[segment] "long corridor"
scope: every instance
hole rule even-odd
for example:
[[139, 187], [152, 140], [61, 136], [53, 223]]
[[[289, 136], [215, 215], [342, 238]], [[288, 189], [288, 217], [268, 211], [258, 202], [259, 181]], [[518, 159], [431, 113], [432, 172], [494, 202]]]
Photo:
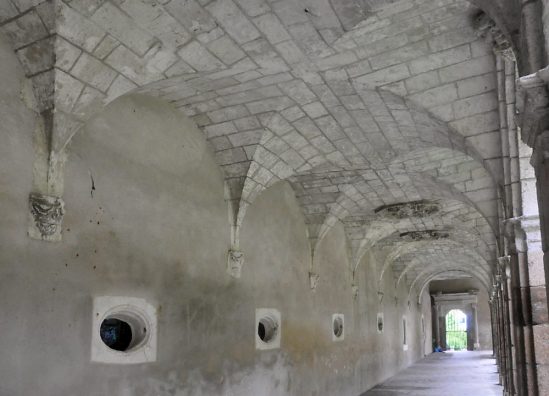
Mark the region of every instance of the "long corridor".
[[502, 395], [502, 387], [498, 385], [498, 376], [495, 362], [490, 351], [482, 351], [476, 352], [466, 351], [462, 352], [435, 353], [418, 362], [407, 369], [365, 393], [361, 396], [399, 396], [403, 395], [424, 396], [498, 396]]

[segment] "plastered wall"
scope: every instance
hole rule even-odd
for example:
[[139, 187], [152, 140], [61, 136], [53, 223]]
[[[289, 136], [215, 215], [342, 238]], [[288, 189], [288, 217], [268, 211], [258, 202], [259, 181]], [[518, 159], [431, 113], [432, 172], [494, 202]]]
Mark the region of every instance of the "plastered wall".
[[[312, 266], [321, 277], [315, 292], [309, 288], [310, 250], [303, 215], [289, 184], [282, 181], [264, 192], [249, 209], [241, 230], [241, 247], [246, 257], [241, 279], [232, 279], [225, 271], [227, 251], [230, 245], [228, 216], [222, 175], [202, 134], [188, 119], [162, 101], [142, 96], [128, 96], [113, 103], [73, 139], [66, 170], [64, 199], [67, 207], [61, 244], [28, 239], [28, 194], [32, 190], [34, 118], [21, 96], [24, 79], [10, 48], [0, 40], [1, 99], [0, 104], [0, 280], [0, 395], [84, 396], [231, 395], [358, 395], [428, 353], [431, 328], [429, 298], [424, 296], [422, 307], [408, 298], [406, 288], [397, 290], [388, 276], [380, 303], [375, 274], [376, 263], [366, 254], [357, 271], [359, 295], [353, 299], [345, 237], [342, 225], [335, 226], [321, 243]], [[92, 298], [97, 295], [124, 295], [145, 298], [158, 309], [158, 351], [157, 362], [126, 366], [91, 363]], [[254, 311], [258, 307], [277, 308], [282, 314], [282, 342], [279, 350], [257, 352], [254, 345]], [[331, 337], [333, 312], [345, 314], [345, 341], [334, 343]], [[407, 318], [408, 351], [402, 349], [402, 316]], [[385, 317], [384, 332], [378, 335], [375, 318], [381, 310]], [[421, 330], [421, 313], [425, 319], [426, 335]]]

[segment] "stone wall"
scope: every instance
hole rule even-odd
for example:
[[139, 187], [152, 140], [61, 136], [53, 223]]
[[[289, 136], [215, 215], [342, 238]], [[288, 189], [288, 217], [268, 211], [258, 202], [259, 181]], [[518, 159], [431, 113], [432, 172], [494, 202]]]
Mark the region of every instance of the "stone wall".
[[[27, 238], [28, 195], [32, 188], [33, 139], [41, 138], [35, 130], [34, 116], [20, 97], [25, 81], [9, 48], [1, 41], [0, 69], [3, 73], [0, 107], [2, 145], [0, 149], [0, 208], [3, 220], [0, 226], [0, 318], [2, 358], [0, 362], [0, 394], [23, 396], [34, 394], [49, 395], [256, 395], [357, 395], [415, 361], [426, 352], [421, 332], [420, 311], [430, 329], [429, 302], [425, 297], [422, 306], [408, 302], [408, 288], [395, 289], [388, 276], [383, 286], [384, 298], [379, 301], [374, 260], [365, 255], [358, 269], [358, 297], [354, 297], [343, 225], [336, 225], [320, 244], [313, 263], [320, 280], [314, 292], [309, 286], [310, 248], [304, 218], [293, 191], [287, 182], [280, 182], [264, 192], [250, 208], [242, 227], [241, 248], [246, 254], [241, 279], [235, 279], [226, 274], [226, 254], [231, 242], [223, 177], [201, 132], [184, 116], [163, 101], [142, 96], [123, 97], [94, 119], [73, 139], [66, 175], [65, 202], [67, 209], [61, 243], [51, 243]], [[158, 352], [156, 362], [136, 365], [110, 365], [90, 362], [93, 297], [103, 295], [143, 297], [156, 307], [158, 318]], [[254, 348], [254, 311], [261, 307], [278, 309], [282, 315], [282, 348], [260, 352]], [[332, 343], [332, 313], [345, 314], [345, 340]], [[408, 352], [402, 346], [402, 317], [407, 316]], [[376, 330], [378, 311], [384, 312], [385, 328], [381, 335]]]

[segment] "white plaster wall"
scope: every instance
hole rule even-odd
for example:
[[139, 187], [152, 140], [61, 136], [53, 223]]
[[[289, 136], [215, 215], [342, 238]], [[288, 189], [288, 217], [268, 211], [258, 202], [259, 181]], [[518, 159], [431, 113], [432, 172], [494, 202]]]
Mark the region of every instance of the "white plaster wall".
[[[290, 185], [284, 182], [271, 187], [250, 207], [242, 228], [241, 246], [246, 258], [241, 280], [234, 280], [225, 273], [226, 253], [229, 246], [229, 226], [221, 173], [200, 131], [177, 111], [159, 100], [134, 95], [116, 101], [73, 139], [65, 181], [66, 213], [63, 242], [57, 244], [32, 240], [27, 237], [27, 198], [32, 186], [32, 141], [35, 118], [20, 99], [22, 75], [10, 48], [0, 40], [1, 91], [0, 108], [0, 283], [0, 395], [16, 396], [49, 396], [266, 395], [343, 395], [356, 396], [424, 355], [419, 334], [420, 316], [417, 304], [407, 305], [407, 289], [394, 290], [393, 281], [386, 281], [382, 306], [385, 317], [385, 333], [376, 333], [376, 316], [379, 306], [375, 273], [376, 263], [365, 257], [359, 271], [359, 298], [352, 299], [344, 232], [340, 224], [322, 241], [313, 266], [322, 278], [315, 293], [309, 290], [310, 253], [303, 216]], [[117, 294], [145, 298], [158, 309], [158, 353], [156, 362], [122, 367], [89, 362], [93, 296]], [[281, 350], [256, 352], [254, 345], [254, 312], [257, 307], [274, 307], [282, 313], [283, 333]], [[334, 343], [331, 339], [331, 315], [336, 312], [345, 314], [345, 341]], [[409, 351], [402, 351], [401, 315], [408, 315]]]

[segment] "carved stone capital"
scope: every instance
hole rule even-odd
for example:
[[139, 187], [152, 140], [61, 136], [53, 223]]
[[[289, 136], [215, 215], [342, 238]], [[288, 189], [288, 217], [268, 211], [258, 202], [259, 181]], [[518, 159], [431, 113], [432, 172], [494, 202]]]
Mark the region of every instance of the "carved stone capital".
[[486, 40], [493, 48], [494, 52], [512, 61], [515, 61], [515, 57], [513, 52], [511, 43], [503, 32], [491, 18], [486, 13], [482, 12], [477, 15], [474, 21], [474, 25], [477, 35], [486, 39]]
[[500, 281], [505, 281], [510, 277], [511, 273], [511, 257], [508, 255], [500, 257], [497, 259], [498, 263], [498, 275], [496, 275], [496, 279]]
[[538, 215], [531, 215], [529, 216], [521, 216], [507, 219], [502, 222], [504, 233], [504, 235], [508, 238], [514, 237], [514, 240], [517, 251], [522, 252], [541, 250], [541, 236], [540, 219]]
[[319, 274], [313, 272], [309, 272], [309, 285], [311, 290], [315, 290], [318, 284], [320, 276], [319, 275]]
[[521, 77], [517, 81], [517, 109], [518, 113], [516, 119], [517, 125], [521, 128], [522, 140], [529, 146], [536, 149], [539, 135], [549, 129], [549, 93], [547, 87], [549, 80], [549, 66], [534, 73]]
[[504, 269], [510, 262], [510, 256], [506, 255], [508, 256], [504, 256], [500, 257], [497, 259], [500, 266], [500, 268]]
[[29, 196], [29, 207], [31, 219], [31, 223], [29, 229], [29, 237], [36, 239], [50, 241], [61, 241], [62, 220], [65, 212], [63, 200], [59, 197], [46, 195], [32, 192]]
[[244, 262], [244, 256], [242, 251], [230, 249], [228, 252], [227, 269], [227, 273], [234, 278], [240, 278], [241, 276], [242, 267]]

